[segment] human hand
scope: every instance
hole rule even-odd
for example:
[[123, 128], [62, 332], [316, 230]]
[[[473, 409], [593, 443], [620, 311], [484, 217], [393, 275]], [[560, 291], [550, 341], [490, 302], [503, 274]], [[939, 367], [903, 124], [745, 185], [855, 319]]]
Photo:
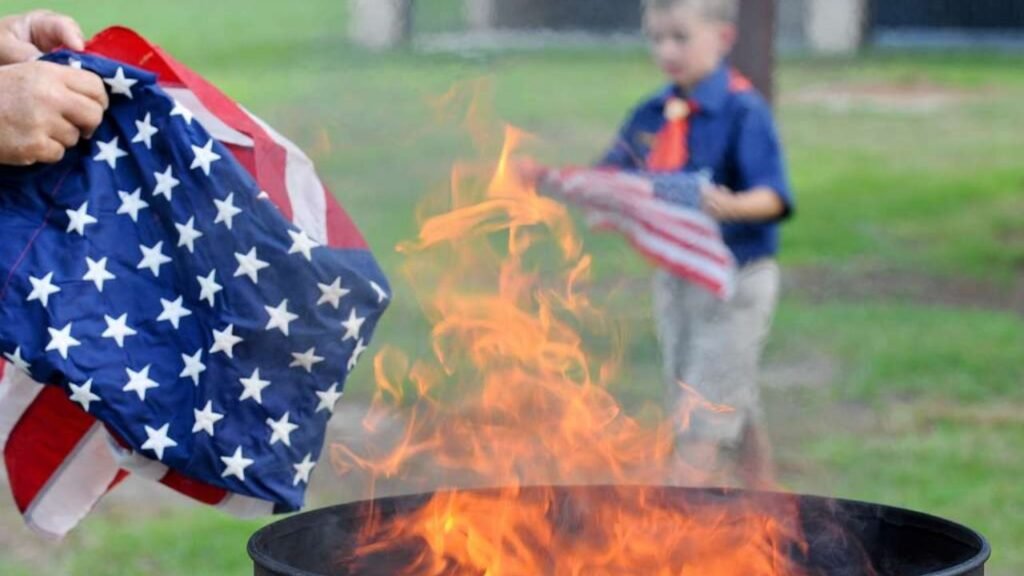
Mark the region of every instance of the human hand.
[[84, 50], [84, 38], [81, 29], [72, 18], [46, 10], [36, 10], [24, 14], [11, 16], [0, 19], [0, 65], [10, 64], [30, 61], [45, 53], [62, 46], [78, 51]]
[[729, 188], [722, 186], [712, 186], [703, 191], [701, 199], [701, 206], [703, 211], [714, 219], [721, 221], [725, 221], [736, 220], [739, 216], [739, 206], [737, 197]]
[[48, 62], [34, 61], [0, 67], [0, 111], [0, 164], [17, 165], [28, 165], [40, 162], [53, 163], [62, 159], [66, 149], [77, 144], [81, 137], [89, 138], [100, 123], [109, 102], [102, 80], [93, 73]]

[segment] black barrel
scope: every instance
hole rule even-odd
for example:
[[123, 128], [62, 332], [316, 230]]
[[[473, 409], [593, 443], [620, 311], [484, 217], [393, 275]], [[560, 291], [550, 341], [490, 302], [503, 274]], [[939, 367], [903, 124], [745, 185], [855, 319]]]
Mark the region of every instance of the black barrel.
[[[558, 499], [615, 498], [630, 490], [643, 490], [666, 506], [679, 509], [681, 513], [696, 507], [741, 505], [761, 511], [790, 509], [796, 503], [807, 546], [795, 552], [794, 562], [809, 574], [828, 576], [862, 576], [868, 565], [879, 576], [981, 576], [991, 550], [984, 537], [968, 528], [941, 518], [917, 512], [875, 504], [810, 496], [729, 490], [664, 487], [595, 487], [526, 488], [521, 493], [522, 498], [552, 489]], [[381, 576], [395, 574], [407, 563], [402, 554], [392, 554], [357, 566], [350, 562], [359, 530], [364, 525], [370, 509], [369, 502], [358, 502], [298, 514], [273, 523], [256, 532], [249, 541], [248, 552], [254, 563], [256, 576]], [[372, 504], [383, 518], [406, 514], [425, 504], [431, 494], [380, 499]], [[415, 557], [417, 550], [408, 550], [408, 559]]]

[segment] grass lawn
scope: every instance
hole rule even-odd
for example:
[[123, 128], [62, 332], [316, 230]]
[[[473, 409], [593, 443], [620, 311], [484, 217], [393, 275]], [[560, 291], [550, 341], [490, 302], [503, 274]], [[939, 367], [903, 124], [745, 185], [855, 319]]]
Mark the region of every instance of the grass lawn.
[[[910, 507], [961, 520], [990, 536], [994, 550], [990, 573], [1000, 576], [1024, 574], [1024, 488], [1019, 480], [1024, 470], [1024, 369], [1020, 360], [1024, 344], [1024, 138], [1019, 121], [1024, 112], [1024, 58], [999, 54], [935, 55], [870, 54], [857, 60], [788, 59], [781, 62], [779, 116], [799, 203], [798, 217], [786, 230], [783, 261], [790, 281], [767, 352], [766, 393], [770, 430], [776, 441], [784, 487]], [[496, 55], [365, 54], [345, 46], [345, 2], [322, 0], [282, 3], [182, 0], [174, 3], [58, 0], [48, 5], [75, 15], [89, 33], [114, 22], [130, 25], [156, 41], [310, 151], [326, 181], [358, 222], [395, 282], [397, 297], [376, 338], [418, 353], [427, 353], [426, 327], [398, 269], [403, 259], [392, 248], [415, 233], [415, 206], [424, 195], [443, 187], [456, 159], [475, 156], [460, 115], [470, 90], [481, 93], [480, 105], [536, 136], [531, 149], [546, 161], [583, 163], [597, 156], [630, 106], [659, 82], [640, 50], [590, 51], [566, 50]], [[198, 508], [102, 506], [61, 546], [40, 543], [20, 530], [13, 504], [0, 495], [0, 574], [242, 574], [250, 571], [244, 541], [263, 521], [240, 521]], [[631, 334], [627, 366], [614, 389], [628, 407], [657, 400], [660, 388], [644, 266], [614, 237], [586, 236], [598, 287], [622, 286], [607, 305]], [[368, 362], [349, 383], [348, 402], [365, 400], [371, 377]], [[422, 20], [429, 29], [448, 30], [458, 18], [448, 8]], [[494, 158], [500, 145], [501, 127], [495, 122], [483, 130], [485, 154]], [[32, 8], [27, 0], [7, 0], [5, 12]], [[810, 292], [798, 279], [815, 279], [827, 288]], [[441, 97], [455, 85], [462, 89], [444, 105]]]

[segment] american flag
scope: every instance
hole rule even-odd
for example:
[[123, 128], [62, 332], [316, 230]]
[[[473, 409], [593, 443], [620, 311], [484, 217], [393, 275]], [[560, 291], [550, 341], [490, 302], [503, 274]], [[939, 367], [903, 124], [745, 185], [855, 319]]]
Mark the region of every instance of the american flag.
[[242, 515], [298, 510], [323, 444], [325, 429], [348, 376], [365, 350], [390, 297], [389, 285], [355, 227], [319, 181], [308, 158], [291, 143], [159, 49], [125, 28], [112, 28], [96, 36], [82, 55], [64, 51], [45, 56], [48, 60], [93, 71], [105, 81], [112, 103], [95, 136], [73, 148], [58, 165], [0, 169], [0, 352], [8, 363], [0, 366], [0, 442], [14, 499], [30, 527], [58, 538], [74, 527], [102, 496], [132, 471], [203, 502]]
[[657, 265], [680, 277], [704, 287], [720, 298], [729, 298], [734, 288], [735, 263], [731, 252], [723, 242], [719, 225], [699, 209], [701, 190], [708, 182], [706, 175], [689, 173], [667, 174], [638, 174], [602, 169], [563, 169], [548, 171], [541, 182], [541, 189], [545, 194], [584, 208], [589, 225], [602, 229], [620, 232], [637, 251]]

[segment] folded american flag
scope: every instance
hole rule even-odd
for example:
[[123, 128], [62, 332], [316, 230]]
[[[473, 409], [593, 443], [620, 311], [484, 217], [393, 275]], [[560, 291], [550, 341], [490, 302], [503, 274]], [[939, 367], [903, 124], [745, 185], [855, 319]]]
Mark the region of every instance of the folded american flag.
[[112, 105], [92, 139], [78, 144], [58, 165], [0, 169], [0, 353], [10, 363], [0, 367], [0, 443], [15, 501], [31, 528], [60, 537], [76, 525], [94, 504], [132, 470], [196, 499], [242, 515], [298, 510], [324, 440], [325, 428], [348, 376], [365, 350], [389, 298], [389, 285], [355, 227], [318, 180], [309, 161], [297, 148], [190, 71], [129, 30], [114, 28], [97, 35], [83, 55], [60, 51], [44, 58], [96, 72], [107, 85]]
[[700, 285], [721, 298], [728, 298], [733, 290], [735, 266], [733, 256], [723, 241], [718, 224], [699, 209], [702, 186], [707, 184], [706, 176], [698, 174], [657, 174], [645, 175], [601, 169], [562, 169], [549, 171], [541, 180], [540, 187], [543, 193], [581, 207], [585, 210], [588, 222], [597, 228], [613, 230], [623, 234], [638, 252], [655, 263], [682, 278]]

